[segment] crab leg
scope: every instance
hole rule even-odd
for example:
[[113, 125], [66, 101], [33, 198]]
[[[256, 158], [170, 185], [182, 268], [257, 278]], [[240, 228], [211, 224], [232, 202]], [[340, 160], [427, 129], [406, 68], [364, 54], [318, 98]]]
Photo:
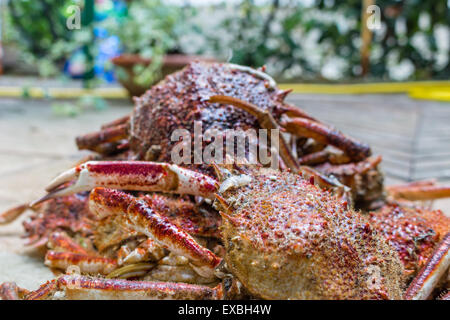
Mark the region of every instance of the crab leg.
[[[213, 178], [175, 165], [160, 163], [137, 161], [89, 161], [78, 166], [63, 173], [52, 181], [46, 189], [49, 193], [45, 196], [31, 204], [33, 206], [48, 199], [90, 190], [94, 188], [103, 186], [116, 189], [140, 191], [154, 191], [201, 196], [206, 198], [213, 199], [217, 183]], [[77, 178], [75, 183], [67, 187], [60, 187], [64, 184]]]
[[314, 118], [298, 107], [284, 102], [282, 108], [283, 114], [287, 115], [288, 117], [303, 118], [311, 120], [318, 122], [320, 122], [320, 121]]
[[98, 146], [107, 143], [111, 143], [119, 141], [124, 139], [128, 137], [128, 125], [126, 122], [125, 124], [121, 124], [114, 127], [106, 127], [100, 131], [87, 134], [76, 138], [76, 144], [80, 150], [86, 149], [88, 150], [97, 151]]
[[159, 282], [135, 281], [131, 281], [119, 279], [107, 279], [93, 278], [75, 275], [64, 275], [56, 280], [46, 283], [37, 290], [26, 297], [28, 300], [37, 300], [49, 298], [62, 298], [72, 300], [80, 300], [84, 299], [91, 300], [151, 300], [155, 299], [162, 300], [207, 300], [205, 299], [218, 300], [224, 298], [222, 283], [213, 288], [205, 286], [187, 284], [181, 283]]
[[55, 232], [50, 235], [50, 236], [48, 240], [48, 246], [55, 251], [61, 251], [74, 253], [88, 255], [90, 254], [90, 252], [81, 246], [66, 234], [62, 232]]
[[339, 131], [331, 128], [323, 124], [304, 118], [286, 119], [282, 124], [282, 125], [288, 132], [300, 136], [311, 138], [323, 144], [332, 145], [345, 152], [349, 157], [355, 161], [360, 161], [370, 156], [371, 152], [370, 147], [366, 144], [359, 142], [352, 138], [345, 135]]
[[441, 242], [437, 247], [428, 261], [410, 285], [405, 293], [404, 298], [408, 300], [423, 300], [428, 298], [444, 274], [450, 268], [450, 233], [447, 233]]
[[328, 161], [329, 157], [329, 152], [326, 150], [322, 150], [317, 152], [309, 154], [308, 154], [299, 158], [298, 159], [298, 163], [301, 165], [311, 165], [320, 164]]
[[414, 201], [425, 200], [430, 200], [442, 198], [450, 197], [450, 186], [437, 186], [426, 182], [422, 184], [400, 186], [396, 186], [386, 187], [387, 191], [393, 198], [398, 199], [402, 199]]
[[27, 204], [23, 204], [16, 207], [10, 209], [0, 214], [0, 225], [10, 223], [17, 219], [18, 217], [28, 209], [29, 209], [29, 205]]
[[[267, 111], [261, 109], [255, 105], [245, 101], [229, 96], [216, 95], [209, 98], [209, 102], [213, 103], [217, 103], [228, 104], [247, 112], [256, 117], [261, 127], [268, 130], [269, 136], [272, 129], [279, 129], [279, 127], [272, 115]], [[295, 172], [299, 171], [299, 166], [288, 145], [284, 138], [281, 135], [279, 146], [279, 152], [282, 159], [288, 168]]]
[[122, 117], [105, 124], [101, 126], [101, 129], [112, 128], [112, 127], [116, 127], [120, 125], [126, 124], [130, 119], [130, 115], [127, 115]]
[[0, 300], [21, 300], [24, 295], [28, 294], [28, 291], [24, 289], [20, 288], [13, 282], [6, 282], [0, 285]]
[[193, 237], [161, 215], [149, 205], [149, 199], [141, 200], [135, 198], [123, 192], [115, 190], [101, 188], [97, 188], [91, 191], [90, 200], [90, 207], [91, 211], [100, 217], [104, 217], [109, 213], [125, 215], [129, 222], [127, 227], [133, 229], [155, 241], [156, 243], [172, 252], [187, 257], [192, 263], [192, 267], [202, 276], [208, 278], [213, 276], [215, 268], [222, 260], [207, 249], [198, 244]]
[[64, 252], [48, 251], [45, 257], [45, 265], [54, 268], [60, 269], [65, 271], [68, 267], [73, 266], [79, 266], [80, 272], [90, 274], [100, 274], [107, 275], [113, 271], [117, 268], [117, 264], [115, 260], [110, 259], [102, 257], [98, 257], [75, 253], [69, 252]]
[[141, 243], [138, 247], [132, 251], [127, 252], [124, 250], [118, 252], [119, 260], [119, 264], [132, 264], [141, 262], [146, 261], [157, 261], [161, 259], [165, 256], [165, 250], [160, 246], [152, 239], [148, 239]]

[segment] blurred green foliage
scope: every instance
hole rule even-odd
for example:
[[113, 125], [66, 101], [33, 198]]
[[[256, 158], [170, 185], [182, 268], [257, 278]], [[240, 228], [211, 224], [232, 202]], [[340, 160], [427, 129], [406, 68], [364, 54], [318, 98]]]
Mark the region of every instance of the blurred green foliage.
[[[339, 71], [338, 75], [332, 76], [338, 79], [347, 79], [360, 76], [361, 18], [361, 0], [327, 0], [293, 1], [272, 0], [266, 5], [256, 4], [254, 0], [243, 0], [232, 9], [229, 14], [216, 27], [232, 37], [210, 37], [209, 41], [217, 54], [224, 54], [224, 48], [232, 48], [232, 62], [257, 67], [267, 64], [269, 72], [280, 78], [322, 79], [324, 75], [323, 69], [325, 65], [334, 63]], [[450, 72], [449, 48], [438, 41], [438, 31], [445, 37], [450, 38], [450, 9], [447, 0], [379, 0], [375, 3], [381, 8], [381, 28], [374, 31], [371, 49], [369, 78], [386, 79], [396, 77], [391, 70], [400, 65], [407, 69], [404, 78], [415, 79], [449, 79]], [[227, 7], [224, 2], [217, 10]]]
[[42, 0], [38, 1], [28, 0], [16, 0], [12, 1], [8, 1], [8, 8], [6, 17], [8, 28], [7, 27], [6, 41], [14, 41], [18, 46], [26, 63], [36, 66], [41, 76], [52, 76], [60, 74], [63, 64], [72, 52], [86, 44], [91, 43], [93, 39], [92, 30], [87, 28], [83, 28], [79, 30], [69, 30], [66, 26], [66, 21], [70, 14], [69, 6], [79, 4], [81, 5], [82, 1], [67, 0]]
[[[191, 25], [186, 17], [191, 17], [196, 13], [193, 8], [167, 4], [163, 1], [159, 0], [141, 0], [139, 1], [133, 1], [129, 3], [127, 16], [120, 19], [113, 17], [107, 19], [101, 23], [110, 33], [119, 36], [124, 53], [137, 54], [143, 58], [150, 59], [151, 63], [147, 65], [141, 64], [135, 65], [134, 69], [135, 79], [132, 80], [143, 87], [152, 84], [158, 77], [162, 64], [163, 56], [167, 53], [181, 53], [181, 48], [179, 42], [181, 37], [190, 31]], [[127, 74], [119, 69], [117, 75], [122, 78], [128, 77]]]
[[[153, 60], [149, 66], [136, 65], [137, 82], [144, 84], [151, 83], [160, 70], [163, 54], [183, 52], [212, 54], [221, 59], [255, 67], [267, 65], [268, 72], [280, 79], [325, 80], [353, 79], [361, 76], [360, 58], [361, 0], [270, 0], [266, 1], [246, 0], [198, 8], [187, 5], [175, 6], [161, 0], [129, 1], [128, 16], [119, 21], [110, 19], [104, 22], [108, 29], [120, 37], [125, 52], [138, 54]], [[448, 0], [377, 0], [376, 4], [381, 8], [381, 29], [374, 30], [371, 47], [369, 79], [448, 79], [450, 75], [449, 42], [450, 36], [450, 10]], [[89, 29], [70, 31], [66, 29], [67, 6], [82, 1], [68, 0], [14, 0], [8, 2], [9, 19], [14, 27], [10, 37], [17, 39], [28, 61], [36, 65], [42, 75], [53, 75], [61, 71], [61, 64], [70, 52], [93, 40]], [[194, 36], [203, 38], [203, 43], [181, 41]], [[197, 10], [207, 11], [200, 18], [196, 17]], [[200, 20], [202, 29], [194, 22]]]

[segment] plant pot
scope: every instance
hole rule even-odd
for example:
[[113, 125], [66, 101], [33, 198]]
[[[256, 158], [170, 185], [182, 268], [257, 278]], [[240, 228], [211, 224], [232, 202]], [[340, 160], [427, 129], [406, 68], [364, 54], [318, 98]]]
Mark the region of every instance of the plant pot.
[[[134, 81], [135, 75], [133, 70], [135, 65], [141, 64], [146, 66], [151, 63], [151, 59], [144, 58], [136, 54], [123, 54], [116, 57], [111, 60], [114, 65], [124, 70], [127, 75], [127, 79], [117, 79], [128, 92], [131, 97], [136, 96], [141, 96], [150, 87], [145, 87], [138, 84]], [[194, 61], [202, 61], [213, 62], [217, 60], [200, 56], [195, 56], [179, 54], [169, 54], [164, 56], [161, 71], [161, 75], [159, 79], [155, 79], [154, 83], [158, 82], [167, 75], [179, 70], [183, 68], [190, 63]]]

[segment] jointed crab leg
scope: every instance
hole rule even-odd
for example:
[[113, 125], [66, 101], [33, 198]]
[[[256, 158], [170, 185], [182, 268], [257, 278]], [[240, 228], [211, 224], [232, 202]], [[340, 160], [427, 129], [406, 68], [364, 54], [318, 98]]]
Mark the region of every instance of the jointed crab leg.
[[128, 138], [128, 124], [126, 123], [113, 127], [107, 127], [97, 132], [92, 133], [77, 137], [76, 140], [77, 145], [80, 150], [86, 149], [96, 151], [98, 146], [105, 143], [110, 143], [119, 141]]
[[165, 250], [160, 246], [152, 239], [148, 239], [141, 243], [138, 247], [132, 251], [129, 250], [128, 252], [124, 250], [119, 251], [118, 256], [118, 261], [120, 265], [125, 263], [129, 264], [134, 263], [138, 263], [144, 261], [157, 261], [161, 259], [165, 256]]
[[391, 186], [386, 188], [389, 194], [393, 197], [397, 199], [402, 199], [414, 201], [425, 200], [430, 200], [450, 197], [450, 186], [440, 186], [432, 185], [429, 181], [422, 184], [418, 183], [410, 185], [400, 186]]
[[[255, 105], [245, 101], [229, 96], [216, 95], [209, 98], [209, 102], [213, 103], [217, 103], [228, 104], [236, 107], [249, 113], [257, 118], [260, 126], [264, 129], [268, 129], [269, 136], [272, 129], [279, 129], [279, 126], [276, 122], [272, 115], [267, 111], [261, 109]], [[299, 166], [295, 158], [292, 154], [288, 145], [284, 138], [280, 135], [279, 152], [281, 157], [285, 164], [289, 168], [293, 171], [298, 171]]]
[[425, 266], [421, 270], [417, 276], [407, 289], [404, 298], [410, 300], [423, 300], [428, 298], [443, 275], [450, 267], [450, 233], [447, 233], [441, 242], [436, 248], [432, 255]]
[[96, 188], [91, 192], [90, 201], [90, 209], [100, 217], [106, 216], [107, 212], [126, 215], [129, 222], [129, 227], [147, 236], [157, 242], [158, 244], [172, 252], [184, 256], [190, 260], [194, 269], [202, 276], [208, 278], [213, 276], [215, 268], [219, 265], [221, 259], [205, 248], [200, 245], [188, 234], [179, 227], [173, 224], [166, 218], [162, 216], [152, 208], [148, 203], [149, 200], [140, 200], [120, 191], [100, 188]]
[[29, 209], [29, 205], [28, 204], [24, 204], [10, 209], [0, 214], [0, 225], [5, 224], [11, 223], [12, 222], [16, 219], [24, 212], [28, 209]]
[[77, 243], [71, 238], [66, 234], [62, 232], [54, 232], [49, 236], [48, 243], [49, 248], [55, 251], [60, 251], [69, 252], [87, 255], [90, 255], [90, 252]]
[[[217, 182], [213, 179], [205, 175], [170, 164], [149, 162], [133, 161], [105, 161], [99, 162], [93, 161], [89, 161], [78, 166], [63, 173], [52, 181], [46, 189], [49, 194], [31, 204], [33, 206], [48, 199], [90, 190], [101, 186], [118, 189], [140, 191], [157, 191], [171, 193], [195, 195], [213, 199]], [[76, 183], [66, 187], [60, 186], [75, 179], [77, 179]]]
[[95, 274], [100, 274], [107, 275], [113, 271], [117, 268], [117, 264], [115, 260], [110, 259], [102, 257], [97, 257], [88, 255], [80, 254], [69, 252], [62, 252], [48, 251], [45, 257], [45, 265], [54, 268], [60, 269], [65, 271], [70, 266], [75, 266], [79, 267], [81, 273]]
[[366, 144], [359, 142], [352, 138], [345, 135], [339, 131], [331, 128], [323, 124], [304, 118], [286, 119], [281, 125], [289, 132], [296, 135], [311, 138], [321, 143], [333, 145], [346, 153], [349, 157], [355, 161], [360, 161], [370, 156], [371, 152], [370, 147]]
[[223, 286], [220, 284], [213, 288], [205, 286], [193, 285], [180, 283], [160, 282], [132, 281], [117, 279], [103, 279], [74, 275], [65, 275], [42, 286], [36, 291], [29, 294], [25, 299], [32, 300], [38, 300], [50, 298], [60, 298], [72, 300], [79, 300], [83, 299], [92, 300], [124, 300], [128, 299], [135, 300], [151, 300], [155, 299], [162, 300], [174, 300], [178, 299], [191, 300], [204, 300], [209, 299], [216, 300], [224, 298]]
[[298, 107], [284, 102], [283, 105], [282, 109], [283, 113], [284, 114], [290, 117], [296, 117], [303, 118], [311, 120], [318, 122], [320, 122], [320, 121], [314, 118]]
[[6, 282], [0, 285], [0, 300], [18, 300], [22, 299], [25, 295], [29, 293], [28, 291], [17, 286], [16, 283], [12, 282]]
[[130, 115], [127, 115], [122, 117], [105, 124], [102, 125], [101, 128], [102, 129], [110, 128], [119, 126], [120, 125], [126, 124], [130, 119]]

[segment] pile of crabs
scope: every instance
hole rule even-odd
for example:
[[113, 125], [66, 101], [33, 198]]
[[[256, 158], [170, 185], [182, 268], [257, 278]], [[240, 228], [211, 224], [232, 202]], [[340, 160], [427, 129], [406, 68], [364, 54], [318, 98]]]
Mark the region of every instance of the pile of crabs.
[[[344, 134], [285, 101], [289, 92], [278, 89], [275, 82], [262, 71], [231, 64], [209, 63], [192, 63], [184, 69], [167, 77], [135, 100], [135, 107], [130, 115], [103, 126], [100, 131], [81, 136], [76, 141], [79, 148], [93, 151], [92, 155], [53, 180], [47, 188], [47, 195], [35, 202], [14, 208], [0, 215], [0, 223], [7, 224], [29, 209], [33, 212], [24, 223], [28, 244], [45, 252], [45, 264], [60, 275], [33, 291], [28, 291], [12, 283], [1, 284], [0, 295], [3, 299], [371, 299], [449, 299], [449, 271], [450, 219], [438, 210], [430, 210], [422, 201], [450, 196], [450, 188], [436, 185], [431, 180], [384, 188], [379, 167], [381, 157], [372, 156], [370, 147]], [[175, 129], [183, 128], [193, 133], [195, 121], [201, 121], [204, 129], [281, 129], [278, 154], [279, 169], [256, 164], [216, 163], [176, 165], [171, 162], [171, 151], [176, 143], [169, 138]]]

